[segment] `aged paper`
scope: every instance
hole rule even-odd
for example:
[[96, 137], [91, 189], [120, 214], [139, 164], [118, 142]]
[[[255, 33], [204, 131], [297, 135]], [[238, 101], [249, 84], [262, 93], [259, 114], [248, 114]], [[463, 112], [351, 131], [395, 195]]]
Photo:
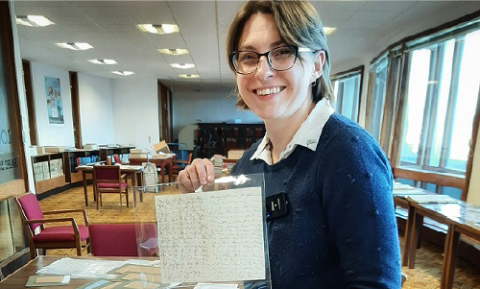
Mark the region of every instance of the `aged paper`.
[[260, 187], [247, 188], [208, 192], [174, 195], [165, 195], [155, 197], [161, 270], [163, 282], [233, 281], [246, 280], [265, 280], [264, 223], [262, 196]]

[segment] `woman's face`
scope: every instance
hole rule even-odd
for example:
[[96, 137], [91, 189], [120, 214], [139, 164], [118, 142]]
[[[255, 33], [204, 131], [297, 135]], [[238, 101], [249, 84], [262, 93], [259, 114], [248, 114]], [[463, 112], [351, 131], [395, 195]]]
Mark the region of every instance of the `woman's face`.
[[[285, 71], [276, 71], [270, 68], [266, 57], [261, 57], [258, 66], [257, 71], [248, 75], [237, 74], [236, 76], [239, 92], [243, 100], [252, 111], [260, 118], [265, 121], [282, 119], [286, 119], [298, 112], [305, 112], [307, 116], [313, 104], [310, 84], [320, 75], [315, 73], [314, 57], [314, 53], [302, 53], [302, 57], [306, 60], [301, 63], [299, 57], [293, 67]], [[268, 14], [257, 13], [251, 16], [245, 25], [240, 38], [238, 51], [251, 51], [259, 53], [265, 53], [275, 48], [286, 44], [281, 38], [279, 34], [272, 15]]]

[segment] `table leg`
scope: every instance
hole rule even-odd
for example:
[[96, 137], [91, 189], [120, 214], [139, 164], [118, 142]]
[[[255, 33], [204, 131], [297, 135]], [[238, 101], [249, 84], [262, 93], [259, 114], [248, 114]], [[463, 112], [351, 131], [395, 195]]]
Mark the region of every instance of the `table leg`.
[[170, 183], [173, 182], [173, 164], [171, 161], [168, 165], [169, 181]]
[[407, 221], [405, 231], [404, 240], [405, 244], [404, 249], [402, 260], [402, 266], [408, 266], [408, 260], [410, 252], [411, 246], [412, 246], [410, 241], [413, 230], [413, 224], [414, 224], [413, 220], [413, 216], [415, 213], [415, 208], [411, 206], [409, 206], [408, 211]]
[[[144, 174], [140, 171], [138, 172], [139, 176], [137, 178], [137, 186], [142, 186], [143, 180], [142, 181], [143, 175]], [[140, 202], [144, 203], [143, 202], [143, 194], [144, 193], [140, 192]]]
[[82, 171], [82, 175], [84, 191], [85, 205], [86, 206], [88, 206], [88, 200], [87, 187], [86, 176], [86, 172], [84, 171]]
[[449, 225], [444, 248], [444, 255], [442, 268], [441, 285], [441, 289], [451, 289], [453, 285], [458, 250], [460, 242], [460, 233], [456, 232], [455, 225]]
[[165, 176], [165, 165], [163, 162], [161, 166], [161, 171], [162, 183], [165, 183], [165, 178], [164, 180]]
[[414, 210], [413, 219], [413, 228], [412, 233], [410, 239], [410, 247], [408, 259], [408, 268], [413, 269], [415, 265], [415, 262], [417, 246], [419, 238], [420, 232], [423, 226], [423, 221], [424, 217], [421, 215], [416, 213], [416, 210]]
[[[132, 187], [136, 185], [136, 173], [134, 172], [133, 171], [131, 179]], [[133, 206], [135, 209], [136, 205], [136, 191], [132, 188], [133, 192], [132, 191], [133, 197]]]

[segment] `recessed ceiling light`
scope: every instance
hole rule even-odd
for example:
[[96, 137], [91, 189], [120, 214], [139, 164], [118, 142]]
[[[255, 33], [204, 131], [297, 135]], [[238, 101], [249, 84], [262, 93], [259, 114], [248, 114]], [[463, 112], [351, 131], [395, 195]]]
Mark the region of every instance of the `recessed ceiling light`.
[[324, 31], [325, 35], [328, 35], [326, 36], [333, 34], [336, 30], [338, 28], [332, 27], [324, 27]]
[[179, 28], [178, 25], [172, 24], [138, 24], [137, 27], [139, 29], [143, 32], [147, 32], [155, 34], [170, 34], [179, 32]]
[[172, 67], [181, 69], [185, 69], [194, 68], [195, 66], [195, 64], [187, 63], [174, 63], [170, 65], [172, 66]]
[[112, 73], [123, 76], [126, 76], [134, 74], [133, 72], [129, 71], [112, 71]]
[[196, 74], [179, 74], [179, 77], [184, 78], [191, 79], [196, 78], [200, 78], [200, 76]]
[[172, 55], [182, 55], [187, 54], [190, 52], [186, 49], [158, 49], [159, 52], [163, 54]]
[[87, 43], [57, 43], [55, 44], [62, 48], [67, 48], [73, 50], [85, 50], [93, 48], [94, 47]]
[[47, 18], [43, 16], [39, 15], [28, 15], [26, 16], [17, 16], [16, 19], [16, 24], [18, 24], [31, 27], [42, 27], [54, 24], [56, 24]]
[[110, 65], [117, 64], [117, 62], [115, 60], [111, 59], [93, 59], [89, 60], [89, 61], [95, 64]]

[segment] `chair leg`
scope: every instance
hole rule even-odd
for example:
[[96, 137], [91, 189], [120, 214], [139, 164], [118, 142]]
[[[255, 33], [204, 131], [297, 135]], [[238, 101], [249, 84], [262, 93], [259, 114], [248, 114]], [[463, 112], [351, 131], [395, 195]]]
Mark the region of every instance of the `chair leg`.
[[119, 195], [120, 197], [120, 202], [121, 212], [123, 210], [122, 197], [122, 195], [121, 190]]
[[97, 210], [99, 210], [99, 206], [101, 194], [98, 192], [98, 189], [96, 193]]
[[126, 199], [127, 207], [129, 207], [129, 202], [128, 189], [128, 185], [126, 188]]

